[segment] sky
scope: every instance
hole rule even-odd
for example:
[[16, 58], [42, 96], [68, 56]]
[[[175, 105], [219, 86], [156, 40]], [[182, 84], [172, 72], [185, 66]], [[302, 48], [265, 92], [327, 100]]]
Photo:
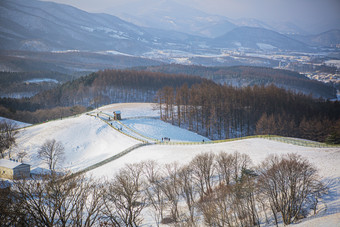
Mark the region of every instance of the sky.
[[[301, 27], [307, 29], [310, 27], [319, 27], [320, 29], [337, 25], [340, 27], [340, 0], [150, 0], [155, 2], [162, 1], [176, 1], [184, 5], [187, 5], [208, 13], [225, 16], [232, 19], [249, 18], [253, 18], [261, 20], [265, 22], [292, 22]], [[62, 0], [47, 0], [71, 5], [89, 12], [100, 12], [114, 14], [112, 10], [113, 9], [122, 5], [131, 5], [132, 8], [135, 1], [142, 2], [146, 0]]]

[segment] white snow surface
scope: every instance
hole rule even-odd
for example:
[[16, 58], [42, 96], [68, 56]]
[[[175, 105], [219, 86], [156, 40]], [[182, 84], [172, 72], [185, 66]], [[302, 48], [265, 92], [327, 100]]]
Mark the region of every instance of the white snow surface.
[[[323, 208], [319, 216], [311, 218], [296, 225], [301, 226], [339, 226], [340, 200], [340, 148], [315, 148], [299, 146], [258, 138], [211, 144], [173, 145], [148, 145], [136, 149], [116, 160], [88, 172], [87, 175], [91, 175], [96, 178], [110, 178], [127, 164], [150, 160], [154, 160], [161, 164], [176, 162], [183, 164], [190, 162], [194, 156], [203, 152], [209, 152], [218, 153], [222, 151], [232, 153], [236, 151], [249, 155], [253, 162], [254, 166], [258, 164], [271, 154], [279, 154], [296, 153], [307, 159], [318, 168], [319, 174], [330, 187], [330, 193], [321, 201]], [[114, 155], [141, 142], [119, 132], [97, 117], [82, 114], [82, 115], [49, 122], [21, 129], [17, 141], [18, 147], [27, 151], [29, 156], [25, 163], [32, 164], [32, 169], [47, 168], [37, 157], [37, 152], [40, 146], [48, 139], [55, 139], [62, 142], [65, 147], [65, 159], [61, 167], [75, 171], [80, 170]], [[179, 141], [200, 141], [205, 137], [200, 137], [196, 134], [157, 120], [159, 114], [152, 103], [120, 103], [102, 107], [93, 111], [93, 115], [101, 112], [112, 116], [114, 111], [121, 111], [122, 123], [146, 136], [158, 139], [166, 134], [173, 136], [172, 142], [177, 136]], [[146, 218], [144, 226], [153, 226]]]
[[211, 141], [205, 137], [201, 136], [197, 134], [178, 127], [165, 122], [159, 119], [149, 118], [137, 118], [133, 119], [122, 120], [121, 122], [126, 125], [130, 128], [148, 137], [159, 140], [162, 140], [162, 138], [166, 137], [171, 139], [171, 141], [191, 141], [196, 142], [207, 141]]
[[294, 224], [291, 226], [298, 227], [339, 227], [340, 225], [340, 213], [336, 213], [331, 215], [325, 216], [318, 218], [312, 218], [308, 220], [304, 220], [300, 223], [296, 224]]

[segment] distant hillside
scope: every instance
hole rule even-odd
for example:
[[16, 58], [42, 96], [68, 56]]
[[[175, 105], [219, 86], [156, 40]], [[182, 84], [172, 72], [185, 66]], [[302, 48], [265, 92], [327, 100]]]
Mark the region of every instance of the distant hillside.
[[241, 47], [255, 49], [277, 49], [284, 50], [305, 51], [310, 49], [306, 44], [288, 37], [279, 33], [266, 29], [262, 28], [248, 27], [239, 27], [213, 40], [211, 45], [219, 47], [228, 47], [233, 48]]
[[64, 50], [74, 49], [89, 50], [114, 50], [129, 53], [138, 53], [148, 51], [154, 39], [155, 38], [139, 27], [111, 15], [89, 13], [70, 6], [56, 3], [32, 0], [28, 1], [24, 0], [2, 0], [0, 3], [0, 31], [1, 39], [0, 49], [32, 50], [37, 51]]
[[306, 36], [296, 35], [291, 37], [302, 42], [304, 42], [312, 46], [334, 47], [337, 45], [340, 45], [340, 30], [338, 29], [333, 29], [335, 30], [330, 30], [319, 34]]
[[[174, 32], [167, 30], [154, 32], [120, 19], [115, 16], [107, 14], [89, 13], [71, 6], [52, 2], [32, 0], [28, 1], [24, 0], [2, 0], [0, 3], [0, 50], [8, 50], [49, 51], [71, 50], [94, 51], [108, 51], [120, 52], [125, 54], [138, 55], [157, 49], [174, 49], [178, 48], [183, 50], [187, 48], [191, 49], [201, 44], [205, 44], [205, 39], [195, 36]], [[214, 29], [225, 31], [224, 22]]]
[[0, 71], [23, 72], [46, 71], [53, 71], [68, 74], [72, 74], [83, 71], [92, 72], [100, 70], [113, 68], [120, 69], [138, 66], [144, 66], [158, 65], [163, 64], [158, 61], [145, 58], [123, 55], [113, 52], [107, 51], [95, 53], [83, 51], [72, 51], [50, 52], [17, 51], [0, 51]]
[[297, 92], [301, 92], [307, 94], [311, 94], [315, 97], [333, 98], [336, 97], [336, 91], [332, 86], [315, 80], [312, 80], [296, 72], [285, 70], [261, 67], [243, 66], [221, 67], [210, 67], [179, 65], [171, 64], [173, 65], [152, 66], [135, 68], [138, 70], [145, 70], [155, 72], [169, 73], [182, 74], [195, 75], [212, 80], [217, 83], [223, 84], [227, 84], [238, 87], [258, 85], [268, 85], [273, 84], [280, 87]]

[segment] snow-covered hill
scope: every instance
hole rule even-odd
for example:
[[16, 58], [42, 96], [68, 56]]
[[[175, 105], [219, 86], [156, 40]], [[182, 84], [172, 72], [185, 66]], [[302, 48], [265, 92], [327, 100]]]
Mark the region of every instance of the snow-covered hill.
[[[22, 149], [30, 154], [25, 161], [32, 165], [32, 170], [45, 167], [36, 156], [39, 148], [47, 139], [56, 139], [64, 144], [66, 156], [62, 167], [73, 171], [78, 171], [102, 161], [142, 142], [133, 138], [137, 134], [144, 135], [151, 139], [158, 140], [163, 137], [171, 136], [172, 141], [201, 141], [205, 138], [196, 134], [162, 122], [157, 119], [158, 113], [153, 104], [133, 103], [126, 104], [114, 104], [96, 109], [90, 113], [40, 124], [21, 129], [17, 141], [17, 149]], [[317, 219], [308, 219], [307, 225], [299, 224], [303, 226], [311, 226], [311, 223], [338, 223], [340, 210], [340, 148], [316, 148], [300, 146], [258, 138], [254, 138], [230, 142], [216, 143], [203, 142], [183, 145], [179, 144], [157, 143], [151, 143], [133, 150], [125, 155], [104, 165], [102, 165], [86, 173], [96, 178], [111, 177], [126, 164], [150, 160], [154, 160], [160, 164], [176, 162], [183, 164], [191, 161], [194, 156], [203, 152], [211, 152], [218, 153], [222, 151], [229, 153], [237, 151], [242, 154], [249, 154], [255, 166], [271, 154], [277, 154], [296, 153], [307, 159], [318, 168], [320, 175], [330, 187], [330, 193], [322, 200], [322, 206]], [[121, 122], [122, 128], [118, 129], [112, 126], [112, 118], [107, 116], [113, 116], [113, 111], [121, 111], [122, 118]], [[153, 225], [146, 218], [145, 225]], [[327, 217], [332, 214], [336, 215]]]
[[[80, 170], [103, 160], [121, 152], [124, 150], [141, 142], [129, 136], [136, 137], [136, 133], [132, 133], [127, 127], [139, 133], [159, 141], [163, 137], [169, 137], [174, 141], [208, 141], [208, 139], [197, 134], [171, 125], [163, 122], [155, 118], [159, 113], [153, 110], [152, 104], [140, 104], [134, 103], [132, 104], [116, 104], [103, 107], [89, 114], [92, 115], [83, 114], [79, 116], [56, 120], [25, 128], [20, 131], [17, 141], [17, 149], [26, 151], [29, 155], [26, 160], [31, 165], [33, 170], [38, 167], [42, 168], [46, 167], [37, 158], [37, 152], [42, 144], [49, 139], [54, 139], [63, 143], [65, 150], [66, 157], [61, 167], [74, 171]], [[101, 113], [113, 115], [113, 110], [121, 110], [123, 117], [122, 123], [127, 126], [120, 125], [121, 131], [114, 130], [111, 126], [112, 120], [106, 123], [101, 119], [109, 119], [104, 117]]]
[[39, 167], [43, 168], [45, 167], [36, 156], [39, 148], [47, 139], [54, 139], [63, 143], [65, 150], [65, 160], [62, 164], [62, 167], [75, 171], [96, 163], [140, 142], [113, 131], [108, 125], [92, 116], [82, 115], [81, 116], [73, 117], [61, 120], [57, 120], [26, 128], [20, 131], [18, 141], [17, 139], [18, 148], [24, 150], [29, 154], [28, 163], [32, 165], [32, 169]]

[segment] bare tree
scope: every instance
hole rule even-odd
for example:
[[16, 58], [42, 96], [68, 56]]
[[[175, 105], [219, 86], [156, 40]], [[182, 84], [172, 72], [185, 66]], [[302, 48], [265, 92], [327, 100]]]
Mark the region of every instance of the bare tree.
[[213, 192], [205, 196], [199, 200], [197, 206], [200, 212], [203, 216], [204, 221], [207, 226], [241, 226], [238, 220], [238, 217], [236, 209], [235, 196], [233, 185], [218, 185]]
[[0, 152], [1, 158], [4, 158], [5, 154], [5, 151], [15, 145], [16, 136], [18, 132], [17, 130], [16, 132], [16, 124], [10, 121], [0, 121]]
[[220, 152], [216, 157], [216, 169], [219, 179], [220, 184], [230, 185], [231, 179], [234, 170], [233, 166], [234, 160], [234, 156], [225, 152]]
[[19, 200], [17, 200], [16, 209], [21, 211], [24, 216], [21, 220], [24, 220], [30, 226], [65, 226], [69, 225], [74, 226], [91, 226], [95, 224], [99, 221], [99, 215], [101, 212], [102, 202], [101, 198], [102, 190], [102, 186], [96, 182], [89, 180], [82, 175], [74, 176], [69, 173], [64, 175], [54, 173], [41, 176], [36, 176], [32, 179], [15, 180], [12, 189], [14, 194], [18, 196]]
[[305, 209], [314, 209], [318, 200], [311, 200], [308, 198], [312, 197], [316, 198], [320, 197], [324, 188], [323, 184], [320, 181], [315, 167], [305, 159], [298, 155], [294, 154], [289, 154], [281, 157], [275, 156], [270, 156], [262, 163], [259, 181], [260, 186], [267, 197], [272, 208], [273, 214], [275, 216], [275, 212], [280, 212], [282, 216], [283, 222], [287, 225], [305, 216]]
[[0, 180], [0, 226], [32, 226], [32, 224], [28, 221], [26, 213], [23, 210], [21, 205], [23, 201], [22, 197], [17, 193], [13, 191], [11, 185], [6, 181]]
[[[256, 201], [256, 194], [255, 179], [256, 175], [250, 170], [244, 169], [240, 175], [242, 176], [235, 182], [227, 184], [225, 182], [225, 178], [220, 177], [221, 182], [215, 187], [214, 186], [210, 193], [203, 196], [198, 202], [198, 208], [204, 219], [205, 224], [209, 226], [257, 226], [259, 222]], [[230, 156], [235, 161], [235, 154]], [[222, 170], [226, 169], [221, 164]], [[234, 169], [233, 164], [230, 168]], [[220, 157], [223, 157], [222, 152]]]
[[189, 215], [185, 215], [188, 216], [186, 222], [189, 226], [194, 226], [195, 221], [194, 217], [195, 213], [196, 203], [198, 199], [198, 186], [199, 185], [195, 184], [192, 167], [189, 165], [181, 168], [178, 174], [179, 179], [178, 181], [181, 194], [181, 195], [185, 201], [186, 205]]
[[251, 164], [252, 162], [249, 156], [250, 155], [245, 154], [241, 154], [237, 151], [233, 153], [233, 164], [232, 162], [233, 172], [234, 176], [233, 177], [235, 182], [239, 181], [242, 174], [243, 170], [247, 169]]
[[171, 221], [173, 222], [177, 222], [179, 217], [179, 211], [178, 206], [180, 198], [180, 192], [178, 182], [179, 181], [178, 177], [179, 167], [178, 163], [174, 162], [176, 163], [167, 164], [165, 165], [166, 173], [166, 178], [161, 182], [160, 186], [167, 199], [170, 206]]
[[51, 171], [54, 171], [55, 169], [60, 163], [64, 158], [64, 147], [61, 142], [58, 142], [54, 139], [50, 140], [47, 140], [40, 148], [38, 152], [38, 157], [44, 161], [48, 166]]
[[143, 164], [145, 165], [144, 166], [143, 171], [146, 178], [147, 184], [145, 191], [147, 198], [148, 202], [151, 206], [153, 208], [152, 215], [158, 227], [163, 217], [164, 211], [166, 206], [165, 195], [161, 188], [161, 181], [163, 180], [164, 176], [161, 172], [159, 167], [155, 161], [148, 161]]
[[76, 181], [77, 188], [71, 191], [64, 205], [60, 208], [60, 214], [64, 210], [68, 210], [70, 222], [68, 222], [66, 218], [64, 222], [66, 226], [70, 223], [74, 226], [81, 226], [90, 227], [94, 225], [99, 221], [102, 214], [102, 210], [104, 206], [102, 195], [104, 192], [104, 187], [102, 183], [97, 180], [91, 178], [86, 178], [83, 176], [77, 176], [72, 182]]
[[212, 153], [205, 153], [198, 155], [192, 160], [190, 164], [192, 167], [195, 178], [199, 185], [200, 189], [200, 193], [201, 197], [208, 194], [208, 193], [212, 191], [213, 178], [214, 170], [214, 161], [215, 155]]
[[146, 205], [146, 199], [143, 193], [144, 185], [145, 184], [142, 178], [142, 164], [136, 164], [132, 165], [128, 165], [118, 173], [113, 181], [107, 183], [108, 185], [105, 192], [103, 196], [105, 208], [104, 213], [107, 217], [108, 221], [114, 226], [128, 226], [130, 227], [139, 226], [142, 221], [141, 214], [142, 211]]
[[25, 157], [29, 154], [24, 150], [21, 150], [23, 151], [19, 151], [17, 154], [17, 157], [20, 162], [23, 162]]

